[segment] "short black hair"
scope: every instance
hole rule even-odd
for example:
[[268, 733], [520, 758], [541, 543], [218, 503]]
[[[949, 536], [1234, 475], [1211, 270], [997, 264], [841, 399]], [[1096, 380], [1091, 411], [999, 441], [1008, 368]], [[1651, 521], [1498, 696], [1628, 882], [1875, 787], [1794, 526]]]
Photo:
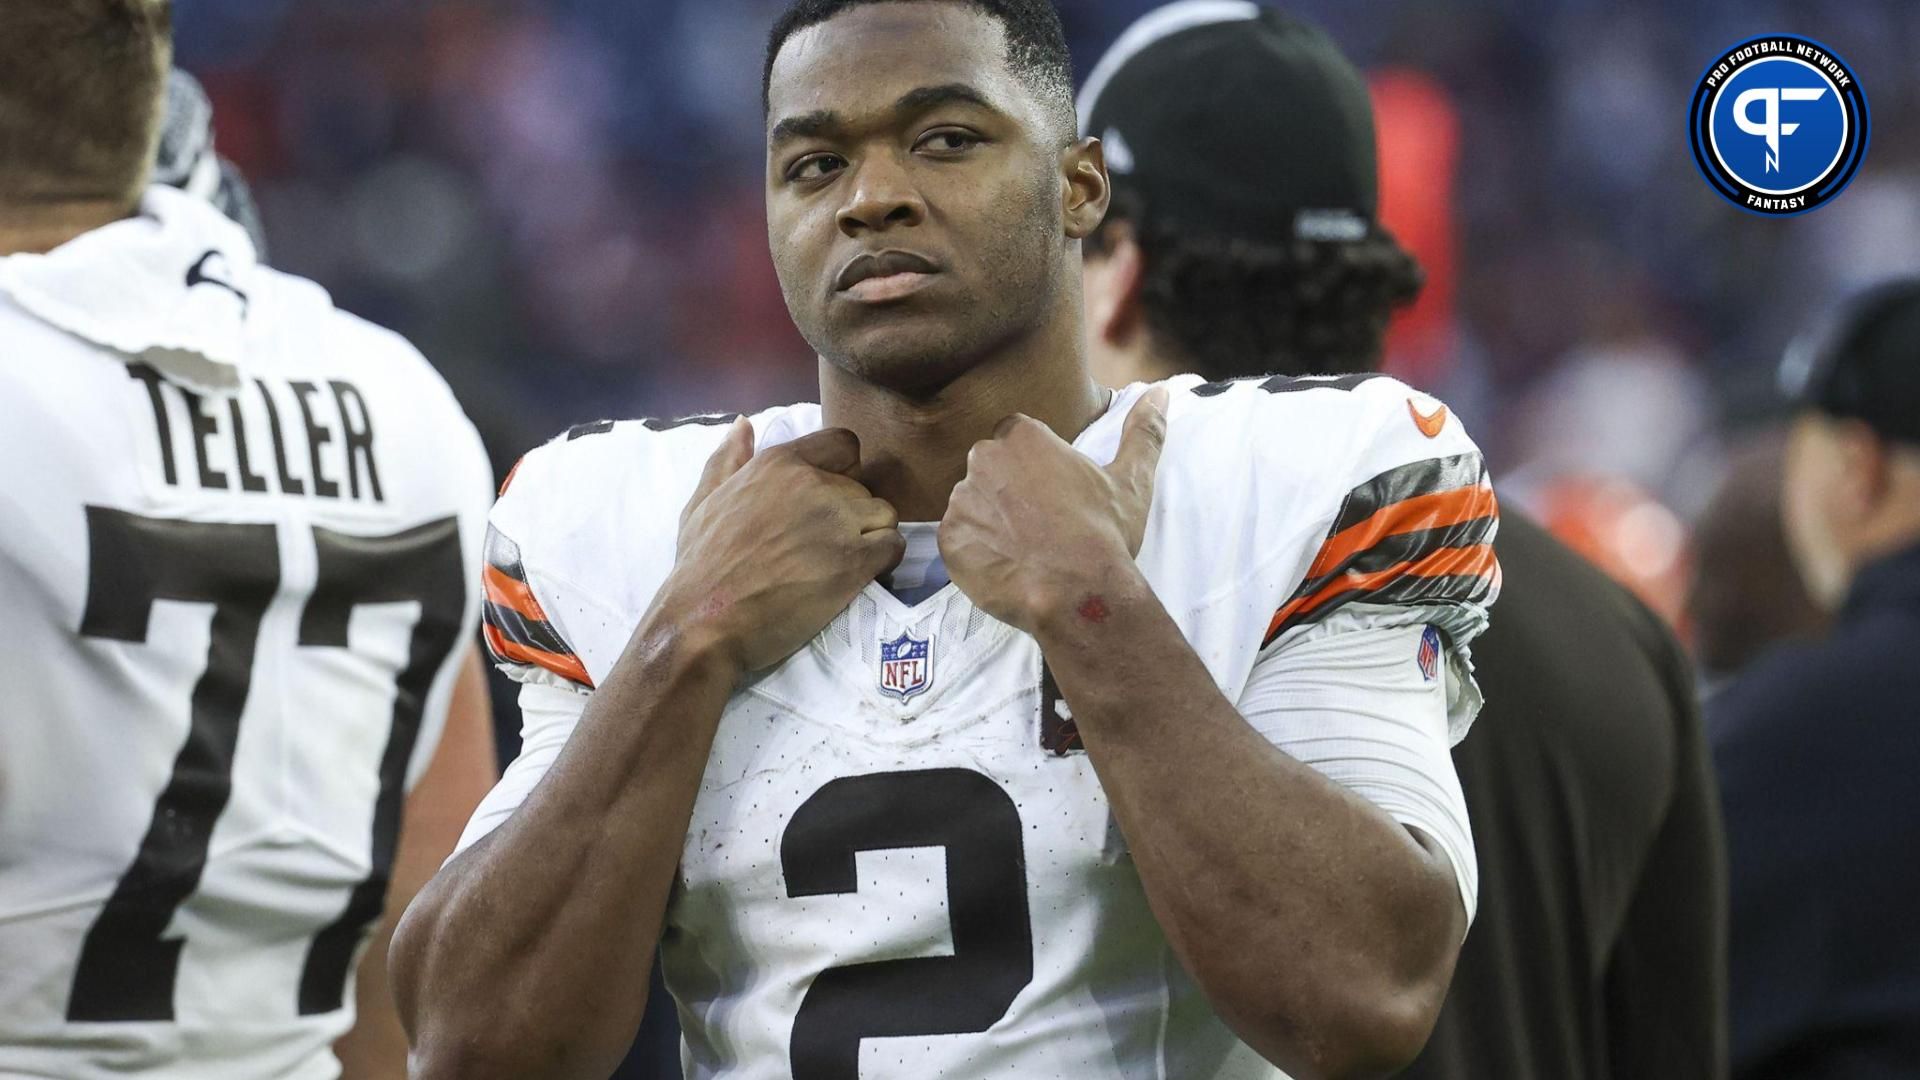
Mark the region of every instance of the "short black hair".
[[[972, 8], [994, 18], [1004, 29], [1010, 68], [1044, 102], [1069, 141], [1077, 128], [1073, 91], [1072, 62], [1060, 16], [1051, 0], [936, 0]], [[794, 33], [825, 22], [846, 11], [878, 3], [935, 2], [931, 0], [793, 0], [770, 31], [763, 68], [763, 113], [769, 108], [771, 75], [779, 52]]]
[[1350, 374], [1377, 370], [1391, 312], [1415, 299], [1426, 281], [1418, 262], [1383, 228], [1374, 224], [1364, 238], [1354, 241], [1295, 240], [1281, 245], [1203, 234], [1158, 218], [1139, 195], [1116, 176], [1111, 208], [1101, 228], [1088, 242], [1090, 254], [1107, 250], [1115, 222], [1128, 223], [1143, 258], [1142, 304], [1147, 325], [1162, 346], [1176, 353], [1184, 368], [1214, 381], [1272, 374], [1296, 376]]

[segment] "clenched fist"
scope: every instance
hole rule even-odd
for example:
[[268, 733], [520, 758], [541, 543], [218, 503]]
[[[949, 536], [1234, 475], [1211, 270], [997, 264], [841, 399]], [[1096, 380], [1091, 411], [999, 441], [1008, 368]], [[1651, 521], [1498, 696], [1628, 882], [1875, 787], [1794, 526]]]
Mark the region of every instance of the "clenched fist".
[[830, 428], [754, 455], [751, 422], [738, 420], [709, 461], [681, 520], [675, 566], [658, 600], [680, 623], [709, 632], [742, 673], [762, 670], [783, 661], [821, 631], [867, 583], [896, 566], [906, 550], [895, 510], [860, 483], [860, 444], [853, 432]]
[[939, 546], [950, 576], [975, 605], [1000, 620], [1032, 634], [1042, 619], [1091, 601], [1109, 583], [1115, 570], [1130, 569], [1143, 541], [1166, 429], [1167, 390], [1158, 387], [1145, 394], [1128, 415], [1115, 460], [1103, 470], [1036, 420], [1017, 415], [1002, 422], [992, 439], [977, 444], [969, 454], [967, 478], [954, 489], [939, 532]]

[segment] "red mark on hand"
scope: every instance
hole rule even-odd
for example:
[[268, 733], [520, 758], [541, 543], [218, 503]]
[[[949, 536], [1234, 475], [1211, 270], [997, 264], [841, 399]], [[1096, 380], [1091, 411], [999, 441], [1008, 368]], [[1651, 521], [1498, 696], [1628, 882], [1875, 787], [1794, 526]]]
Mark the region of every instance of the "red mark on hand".
[[1103, 598], [1097, 595], [1090, 595], [1079, 605], [1076, 611], [1080, 618], [1086, 621], [1098, 624], [1106, 621], [1110, 614], [1109, 608]]

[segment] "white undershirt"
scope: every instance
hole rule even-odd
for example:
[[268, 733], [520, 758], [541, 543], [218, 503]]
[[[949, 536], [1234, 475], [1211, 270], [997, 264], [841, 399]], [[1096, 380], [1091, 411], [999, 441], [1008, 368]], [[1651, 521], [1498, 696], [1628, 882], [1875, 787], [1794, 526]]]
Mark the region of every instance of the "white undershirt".
[[918, 604], [935, 594], [949, 583], [950, 579], [938, 546], [938, 523], [903, 523], [898, 527], [906, 541], [906, 553], [901, 563], [882, 583], [894, 596], [909, 606]]
[[1477, 909], [1478, 877], [1476, 856], [1464, 795], [1451, 755], [1452, 747], [1465, 735], [1481, 703], [1466, 656], [1449, 646], [1430, 670], [1420, 664], [1421, 641], [1428, 628], [1418, 609], [1350, 606], [1318, 623], [1283, 637], [1261, 655], [1235, 705], [1251, 726], [1285, 753], [1370, 802], [1391, 818], [1432, 838], [1451, 862], [1469, 924]]

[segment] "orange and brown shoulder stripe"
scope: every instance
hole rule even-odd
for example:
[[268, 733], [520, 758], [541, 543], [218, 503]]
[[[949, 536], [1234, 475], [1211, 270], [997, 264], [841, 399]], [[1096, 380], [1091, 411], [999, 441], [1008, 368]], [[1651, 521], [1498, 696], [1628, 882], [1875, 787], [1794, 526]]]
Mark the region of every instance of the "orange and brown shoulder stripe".
[[589, 689], [594, 685], [583, 663], [553, 625], [529, 586], [517, 544], [490, 525], [487, 534], [483, 580], [484, 589], [483, 636], [491, 652], [503, 663], [541, 667]]
[[1350, 492], [1302, 582], [1271, 620], [1263, 647], [1293, 628], [1314, 623], [1353, 601], [1396, 606], [1491, 601], [1498, 593], [1500, 575], [1492, 544], [1498, 521], [1497, 502], [1480, 453], [1417, 461], [1381, 474]]

